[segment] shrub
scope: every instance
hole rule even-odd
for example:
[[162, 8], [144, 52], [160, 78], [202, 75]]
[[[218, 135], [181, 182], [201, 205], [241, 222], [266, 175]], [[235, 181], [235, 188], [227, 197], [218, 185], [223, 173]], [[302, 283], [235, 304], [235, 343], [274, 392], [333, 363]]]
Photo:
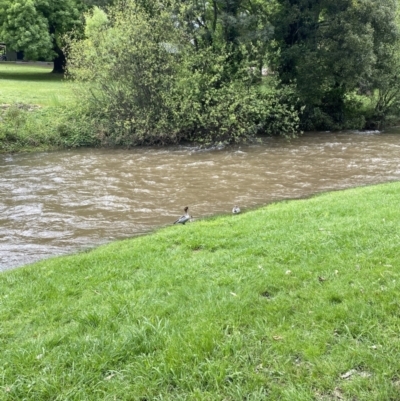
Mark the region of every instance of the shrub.
[[88, 112], [98, 139], [102, 144], [130, 146], [137, 145], [176, 143], [184, 139], [204, 144], [219, 142], [234, 142], [251, 137], [260, 132], [293, 136], [298, 130], [298, 111], [287, 103], [284, 92], [278, 89], [277, 85], [272, 93], [262, 93], [249, 72], [252, 66], [251, 56], [245, 47], [239, 49], [241, 56], [232, 69], [233, 50], [227, 45], [195, 47], [188, 39], [176, 14], [173, 19], [171, 10], [161, 7], [149, 15], [134, 2], [113, 8], [107, 16], [98, 8], [86, 17], [86, 36], [84, 40], [68, 39], [69, 55], [68, 76], [82, 84], [79, 95]]

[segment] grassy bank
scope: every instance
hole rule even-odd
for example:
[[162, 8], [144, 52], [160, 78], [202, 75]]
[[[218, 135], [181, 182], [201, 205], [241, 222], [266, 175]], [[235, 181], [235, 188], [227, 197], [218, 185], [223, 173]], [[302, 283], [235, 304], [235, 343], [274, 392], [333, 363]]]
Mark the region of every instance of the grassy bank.
[[63, 79], [61, 75], [51, 73], [51, 67], [9, 63], [0, 63], [0, 152], [12, 152], [26, 150], [39, 150], [69, 146], [80, 146], [82, 141], [85, 141], [85, 135], [81, 135], [79, 124], [79, 113], [74, 106], [73, 85]]
[[399, 207], [400, 183], [395, 183], [321, 195], [311, 199], [283, 202], [238, 215], [218, 217], [185, 225], [164, 228], [151, 235], [110, 244], [86, 253], [53, 259], [0, 275], [0, 400], [285, 400], [289, 401], [330, 400], [400, 400], [399, 332], [400, 250]]

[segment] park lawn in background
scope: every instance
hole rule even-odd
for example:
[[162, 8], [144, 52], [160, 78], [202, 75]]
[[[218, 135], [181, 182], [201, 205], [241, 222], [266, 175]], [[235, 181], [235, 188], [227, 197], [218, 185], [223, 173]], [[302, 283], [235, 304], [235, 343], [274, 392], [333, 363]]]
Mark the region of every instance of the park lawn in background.
[[73, 97], [69, 83], [65, 81], [61, 74], [51, 74], [52, 69], [51, 66], [40, 66], [10, 63], [0, 63], [0, 104], [7, 104], [19, 103], [32, 104], [43, 106], [52, 106], [67, 102]]
[[117, 242], [72, 256], [55, 258], [0, 274], [0, 400], [20, 400], [238, 400], [332, 401], [337, 400], [400, 400], [400, 258], [400, 182], [323, 194], [309, 199], [279, 202], [237, 215], [220, 216], [183, 225], [163, 228], [150, 235]]
[[94, 134], [90, 129], [86, 129], [85, 120], [82, 116], [81, 108], [77, 107], [79, 102], [74, 95], [74, 84], [64, 79], [62, 75], [51, 73], [51, 66], [41, 66], [26, 64], [0, 63], [0, 153], [6, 153], [22, 151], [38, 151], [91, 145], [95, 146]]

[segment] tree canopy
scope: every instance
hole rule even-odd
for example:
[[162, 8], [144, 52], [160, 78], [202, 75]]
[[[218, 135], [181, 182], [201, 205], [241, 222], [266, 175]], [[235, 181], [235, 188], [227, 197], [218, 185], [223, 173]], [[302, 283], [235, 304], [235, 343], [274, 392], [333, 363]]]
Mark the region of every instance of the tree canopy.
[[275, 29], [275, 41], [271, 47], [275, 68], [284, 83], [295, 82], [302, 101], [306, 104], [309, 116], [318, 110], [322, 118], [328, 120], [317, 127], [342, 126], [346, 117], [346, 100], [350, 94], [361, 88], [368, 88], [371, 92], [379, 87], [377, 78], [389, 67], [388, 63], [393, 64], [394, 46], [399, 41], [399, 33], [396, 21], [396, 6], [396, 0], [302, 0], [298, 1], [286, 0], [277, 0], [280, 9], [273, 17]]
[[24, 51], [25, 58], [33, 60], [43, 59], [54, 61], [54, 71], [59, 72], [63, 72], [65, 65], [65, 58], [62, 48], [62, 39], [63, 35], [81, 26], [83, 21], [82, 14], [89, 6], [96, 5], [107, 5], [110, 1], [104, 0], [0, 0], [0, 37], [2, 41], [7, 43], [11, 49]]

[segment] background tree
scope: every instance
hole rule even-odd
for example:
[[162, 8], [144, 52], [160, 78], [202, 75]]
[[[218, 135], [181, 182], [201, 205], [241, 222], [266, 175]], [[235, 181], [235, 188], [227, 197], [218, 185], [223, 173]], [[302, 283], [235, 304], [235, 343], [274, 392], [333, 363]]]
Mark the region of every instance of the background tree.
[[106, 11], [95, 8], [86, 16], [85, 35], [83, 41], [72, 37], [69, 43], [68, 73], [70, 77], [79, 83], [81, 102], [94, 124], [92, 132], [98, 132], [99, 142], [109, 145], [165, 144], [188, 140], [204, 144], [219, 142], [233, 142], [253, 137], [259, 132], [294, 136], [298, 127], [298, 113], [289, 105], [290, 92], [277, 89], [262, 93], [259, 84], [254, 84], [251, 70], [253, 55], [251, 51], [253, 47], [239, 41], [234, 45], [215, 29], [215, 36], [208, 40], [204, 16], [199, 25], [188, 28], [188, 5], [179, 1], [169, 6], [164, 3], [145, 3], [141, 0], [131, 1], [118, 4]]
[[109, 1], [101, 0], [54, 0], [0, 0], [0, 34], [1, 40], [7, 43], [9, 47], [17, 51], [24, 51], [25, 59], [36, 60], [41, 59], [54, 61], [54, 72], [64, 72], [65, 64], [65, 56], [62, 50], [62, 38], [65, 33], [82, 26], [82, 17], [83, 11], [93, 4], [107, 5]]
[[362, 86], [367, 87], [372, 93], [376, 88], [377, 78], [392, 62], [393, 56], [392, 45], [398, 41], [398, 29], [396, 25], [396, 9], [397, 5], [395, 0], [302, 0], [298, 1], [288, 0], [276, 0], [280, 7], [274, 17], [276, 47], [271, 47], [276, 70], [284, 83], [295, 82], [302, 102], [307, 106], [303, 121], [306, 129], [326, 129], [345, 128], [348, 120], [348, 110], [352, 107], [348, 97]]
[[245, 0], [186, 0], [179, 3], [176, 14], [180, 16], [180, 20], [196, 49], [212, 47], [217, 51], [228, 47], [232, 57], [227, 61], [229, 65], [229, 74], [234, 73], [236, 65], [240, 65], [242, 49], [246, 49], [247, 54], [251, 56], [260, 73], [266, 51], [266, 45], [272, 36], [273, 28], [269, 21], [268, 2], [260, 0], [253, 1]]
[[96, 6], [100, 8], [105, 8], [112, 5], [116, 3], [117, 0], [82, 0], [85, 5], [89, 8]]

